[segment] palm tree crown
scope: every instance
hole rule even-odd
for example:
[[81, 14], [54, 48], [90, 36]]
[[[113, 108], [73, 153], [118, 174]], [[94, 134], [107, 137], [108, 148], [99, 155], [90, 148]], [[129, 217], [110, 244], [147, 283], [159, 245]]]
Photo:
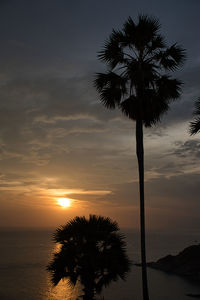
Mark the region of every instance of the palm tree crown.
[[99, 59], [106, 63], [108, 69], [106, 73], [96, 73], [95, 85], [100, 95], [102, 103], [109, 109], [113, 109], [117, 106], [122, 110], [125, 115], [134, 120], [141, 119], [144, 125], [148, 127], [160, 120], [161, 115], [167, 111], [169, 107], [169, 101], [180, 97], [180, 90], [181, 82], [171, 77], [164, 72], [177, 69], [183, 63], [185, 55], [183, 49], [176, 44], [167, 47], [163, 37], [159, 33], [160, 24], [157, 19], [142, 15], [138, 18], [138, 24], [135, 24], [130, 16], [125, 24], [122, 31], [113, 30], [109, 38], [105, 43], [103, 50], [98, 55]]
[[115, 281], [119, 278], [125, 279], [126, 274], [130, 269], [130, 262], [126, 254], [125, 243], [123, 239], [123, 236], [118, 233], [119, 229], [117, 223], [110, 220], [110, 219], [99, 216], [91, 215], [88, 220], [84, 217], [77, 217], [70, 221], [65, 225], [57, 229], [53, 240], [61, 245], [60, 251], [54, 254], [53, 259], [46, 269], [51, 272], [52, 283], [56, 286], [61, 279], [68, 279], [71, 285], [75, 286], [78, 280], [79, 280], [83, 287], [84, 294], [82, 299], [93, 300], [95, 292], [100, 293], [103, 287], [106, 287], [111, 281]]
[[192, 135], [198, 133], [200, 130], [200, 98], [198, 98], [195, 103], [195, 107], [194, 116], [195, 116], [194, 121], [190, 122], [190, 134]]

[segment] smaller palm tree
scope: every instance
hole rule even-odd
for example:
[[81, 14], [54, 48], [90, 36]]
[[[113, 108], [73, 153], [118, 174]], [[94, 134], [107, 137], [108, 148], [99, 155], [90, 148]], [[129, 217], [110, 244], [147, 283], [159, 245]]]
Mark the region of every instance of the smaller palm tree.
[[194, 113], [193, 113], [195, 117], [194, 120], [195, 121], [190, 122], [190, 134], [193, 135], [199, 132], [200, 130], [200, 97], [196, 100], [195, 105], [195, 109]]
[[55, 287], [61, 279], [67, 279], [69, 283], [74, 287], [79, 281], [83, 287], [84, 295], [80, 296], [85, 300], [91, 300], [95, 299], [95, 294], [101, 294], [102, 288], [108, 286], [112, 281], [116, 281], [120, 278], [124, 280], [130, 268], [131, 263], [126, 254], [126, 245], [123, 236], [118, 232], [119, 228], [117, 223], [112, 221], [108, 218], [100, 216], [90, 215], [89, 219], [82, 217], [76, 217], [65, 225], [57, 229], [54, 235], [54, 241], [60, 244], [60, 250], [56, 253], [54, 255], [53, 259], [47, 267], [47, 269], [51, 274], [51, 281]]

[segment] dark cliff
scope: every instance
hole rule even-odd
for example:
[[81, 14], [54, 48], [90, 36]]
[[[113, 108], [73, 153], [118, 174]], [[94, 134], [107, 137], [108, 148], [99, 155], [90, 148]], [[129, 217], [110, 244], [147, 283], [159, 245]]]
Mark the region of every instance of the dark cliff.
[[184, 250], [177, 255], [176, 256], [168, 255], [162, 258], [155, 262], [151, 262], [147, 265], [152, 268], [158, 269], [163, 271], [187, 277], [187, 278], [196, 280], [200, 281], [200, 244], [198, 245], [193, 245], [184, 249]]

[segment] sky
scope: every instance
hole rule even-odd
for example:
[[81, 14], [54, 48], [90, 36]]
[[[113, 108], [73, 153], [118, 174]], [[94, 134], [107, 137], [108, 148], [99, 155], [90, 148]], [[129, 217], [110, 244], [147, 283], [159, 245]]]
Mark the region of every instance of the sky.
[[[176, 42], [186, 49], [187, 60], [183, 67], [172, 75], [184, 82], [182, 97], [171, 106], [170, 110], [155, 127], [144, 131], [145, 156], [145, 176], [146, 220], [147, 230], [187, 232], [199, 231], [200, 225], [199, 177], [200, 169], [200, 135], [190, 137], [188, 130], [194, 108], [194, 102], [200, 95], [200, 44], [199, 35], [200, 21], [199, 16], [200, 4], [198, 0], [159, 1], [131, 0], [74, 1], [60, 0], [1, 0], [0, 5], [0, 190], [0, 227], [57, 227], [77, 215], [97, 214], [110, 217], [118, 222], [120, 226], [139, 229], [139, 206], [138, 173], [135, 149], [135, 124], [123, 116], [119, 110], [109, 111], [101, 104], [93, 83], [95, 73], [104, 71], [105, 67], [96, 57], [113, 28], [119, 30], [130, 15], [136, 21], [139, 13], [157, 17], [162, 25], [161, 30], [169, 45]], [[71, 207], [63, 208], [57, 203], [59, 198], [71, 198]]]

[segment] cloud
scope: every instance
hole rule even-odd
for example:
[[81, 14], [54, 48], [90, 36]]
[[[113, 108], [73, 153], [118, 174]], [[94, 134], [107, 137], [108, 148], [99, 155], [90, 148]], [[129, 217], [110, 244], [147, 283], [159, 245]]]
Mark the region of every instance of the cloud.
[[[175, 174], [169, 178], [163, 176], [158, 178], [151, 179], [145, 182], [145, 201], [147, 210], [156, 208], [161, 209], [166, 209], [166, 211], [172, 211], [176, 210], [177, 218], [179, 214], [179, 211], [188, 214], [192, 215], [192, 213], [196, 214], [200, 209], [199, 194], [199, 174]], [[125, 207], [130, 206], [139, 208], [139, 189], [137, 181], [133, 181], [114, 185], [110, 186], [111, 193], [103, 197], [104, 201], [108, 203], [111, 203], [119, 207], [123, 206]]]
[[196, 163], [197, 160], [200, 156], [200, 140], [194, 139], [190, 140], [188, 140], [184, 142], [178, 141], [176, 143], [176, 148], [172, 153], [177, 156], [183, 158], [190, 157], [191, 160]]

